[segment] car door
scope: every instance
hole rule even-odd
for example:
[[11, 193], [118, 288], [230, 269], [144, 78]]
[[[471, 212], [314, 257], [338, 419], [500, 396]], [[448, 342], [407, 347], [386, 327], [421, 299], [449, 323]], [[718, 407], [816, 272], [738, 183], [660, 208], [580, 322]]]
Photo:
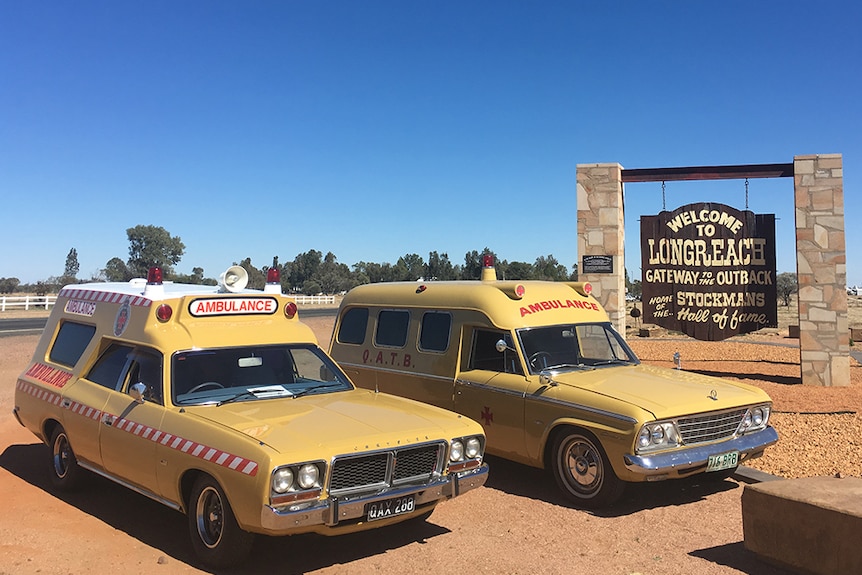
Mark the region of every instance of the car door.
[[[100, 422], [100, 444], [103, 467], [111, 475], [124, 480], [150, 493], [158, 494], [157, 469], [157, 446], [165, 410], [163, 402], [163, 363], [161, 354], [148, 348], [124, 346], [118, 346], [117, 354], [125, 356], [125, 363], [118, 377], [118, 389], [109, 395]], [[130, 387], [139, 382], [145, 383], [147, 390], [144, 395], [144, 400], [141, 404], [129, 394]]]
[[[455, 410], [481, 423], [485, 429], [488, 452], [508, 458], [517, 460], [525, 458], [525, 396], [528, 384], [519, 358], [512, 345], [511, 335], [501, 330], [465, 328], [465, 341], [472, 341], [465, 363], [466, 368], [457, 376], [455, 392]], [[497, 343], [501, 340], [507, 343], [507, 349], [502, 351], [497, 350]]]

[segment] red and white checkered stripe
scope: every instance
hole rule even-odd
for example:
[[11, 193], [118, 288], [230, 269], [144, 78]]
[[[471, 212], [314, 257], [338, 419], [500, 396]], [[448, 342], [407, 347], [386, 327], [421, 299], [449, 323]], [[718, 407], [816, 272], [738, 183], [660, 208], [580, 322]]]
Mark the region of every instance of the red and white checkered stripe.
[[153, 302], [148, 298], [124, 293], [96, 290], [68, 288], [64, 288], [59, 293], [58, 297], [65, 297], [72, 299], [100, 303], [121, 303], [127, 299], [130, 305], [135, 306], [149, 307]]
[[[161, 445], [250, 476], [256, 476], [258, 469], [257, 462], [223, 451], [213, 447], [164, 432], [143, 424], [128, 419], [112, 416], [115, 420], [113, 426], [121, 430], [141, 438], [155, 442]], [[57, 393], [19, 379], [17, 383], [18, 389], [32, 396], [55, 406], [61, 406], [78, 415], [93, 420], [99, 420], [103, 415], [111, 415], [78, 402], [71, 401], [69, 405], [63, 407], [61, 395]]]

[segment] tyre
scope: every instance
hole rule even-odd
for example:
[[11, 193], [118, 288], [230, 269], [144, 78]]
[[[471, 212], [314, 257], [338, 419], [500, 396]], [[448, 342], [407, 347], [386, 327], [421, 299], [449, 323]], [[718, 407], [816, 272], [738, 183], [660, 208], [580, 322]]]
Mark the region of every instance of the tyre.
[[591, 434], [573, 429], [558, 434], [553, 445], [551, 469], [557, 484], [567, 498], [580, 507], [593, 509], [607, 506], [619, 500], [626, 486], [615, 474], [600, 443]]
[[237, 564], [247, 557], [250, 552], [254, 539], [254, 535], [241, 529], [236, 520], [229, 503], [222, 489], [214, 479], [208, 476], [200, 476], [194, 484], [188, 501], [188, 522], [193, 549], [202, 562], [212, 567], [229, 567]]
[[78, 464], [67, 435], [63, 427], [58, 425], [51, 434], [49, 447], [50, 453], [48, 469], [50, 481], [54, 488], [60, 491], [69, 492], [77, 490], [81, 486], [83, 471]]

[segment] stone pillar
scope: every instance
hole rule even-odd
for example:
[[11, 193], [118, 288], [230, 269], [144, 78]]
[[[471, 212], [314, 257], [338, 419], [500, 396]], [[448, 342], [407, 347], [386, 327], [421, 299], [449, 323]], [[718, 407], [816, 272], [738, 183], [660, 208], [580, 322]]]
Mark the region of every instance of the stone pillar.
[[794, 178], [799, 320], [802, 383], [806, 385], [845, 386], [850, 384], [849, 361], [850, 337], [847, 308], [842, 156], [838, 154], [794, 156]]
[[[622, 166], [615, 163], [577, 165], [577, 216], [579, 271], [579, 281], [589, 281], [593, 287], [593, 295], [606, 309], [615, 328], [624, 336], [626, 323], [624, 245], [624, 214], [623, 187], [621, 179]], [[610, 256], [613, 263], [613, 273], [583, 273], [583, 256]]]

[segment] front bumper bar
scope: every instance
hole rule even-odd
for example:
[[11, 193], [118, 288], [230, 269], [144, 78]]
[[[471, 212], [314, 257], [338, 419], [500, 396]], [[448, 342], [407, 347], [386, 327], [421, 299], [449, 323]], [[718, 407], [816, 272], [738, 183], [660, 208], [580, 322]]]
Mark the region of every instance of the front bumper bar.
[[274, 534], [305, 530], [309, 527], [322, 525], [334, 527], [341, 522], [359, 519], [365, 515], [367, 504], [375, 502], [414, 494], [416, 508], [440, 500], [450, 499], [484, 485], [488, 476], [488, 465], [484, 464], [479, 468], [458, 474], [450, 474], [429, 484], [392, 489], [363, 496], [348, 498], [331, 497], [325, 500], [319, 500], [304, 508], [275, 508], [266, 504], [261, 510], [261, 526]]
[[674, 472], [681, 475], [691, 472], [696, 472], [701, 467], [705, 468], [710, 456], [735, 451], [740, 452], [740, 462], [749, 456], [759, 454], [767, 447], [778, 441], [778, 435], [774, 428], [770, 426], [760, 431], [746, 434], [727, 441], [701, 446], [679, 449], [674, 451], [647, 455], [624, 455], [625, 466], [629, 471], [640, 475], [651, 476]]

